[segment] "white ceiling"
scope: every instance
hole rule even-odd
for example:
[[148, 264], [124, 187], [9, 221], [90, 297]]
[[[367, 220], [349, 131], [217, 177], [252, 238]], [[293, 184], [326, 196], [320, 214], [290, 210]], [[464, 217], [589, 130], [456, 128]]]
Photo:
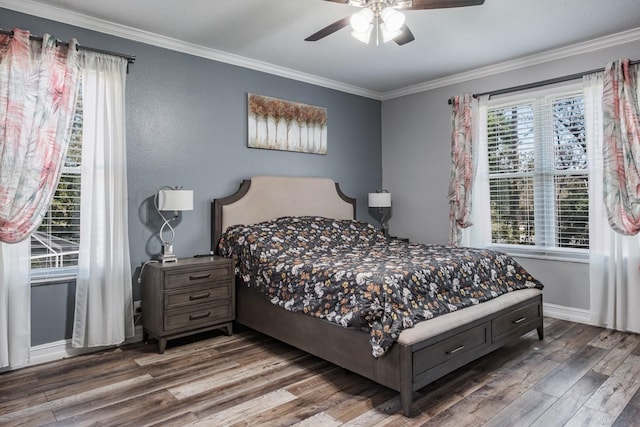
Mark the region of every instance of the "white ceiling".
[[470, 74], [485, 67], [506, 64], [513, 68], [530, 64], [533, 57], [542, 62], [554, 51], [557, 57], [602, 46], [602, 41], [616, 43], [640, 39], [640, 0], [486, 0], [483, 6], [445, 9], [405, 11], [406, 22], [417, 40], [401, 47], [394, 43], [365, 45], [351, 37], [347, 27], [317, 42], [305, 42], [304, 38], [329, 24], [358, 10], [352, 6], [321, 0], [91, 0], [0, 0], [2, 7], [211, 58], [283, 75], [381, 99], [436, 81]]

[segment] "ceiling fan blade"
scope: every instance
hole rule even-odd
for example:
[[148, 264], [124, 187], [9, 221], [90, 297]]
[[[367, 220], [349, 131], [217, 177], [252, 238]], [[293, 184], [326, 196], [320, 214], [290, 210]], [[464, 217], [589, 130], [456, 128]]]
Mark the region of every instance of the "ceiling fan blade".
[[349, 2], [349, 0], [324, 0], [327, 1], [339, 3], [345, 4]]
[[337, 21], [325, 27], [313, 34], [306, 38], [305, 37], [305, 41], [316, 41], [321, 39], [349, 25], [350, 19], [350, 15]]
[[414, 36], [410, 30], [405, 24], [401, 29], [401, 34], [394, 38], [394, 41], [400, 46], [401, 46], [415, 40]]
[[412, 0], [412, 6], [406, 9], [410, 10], [427, 9], [450, 8], [482, 5], [484, 2], [484, 0]]

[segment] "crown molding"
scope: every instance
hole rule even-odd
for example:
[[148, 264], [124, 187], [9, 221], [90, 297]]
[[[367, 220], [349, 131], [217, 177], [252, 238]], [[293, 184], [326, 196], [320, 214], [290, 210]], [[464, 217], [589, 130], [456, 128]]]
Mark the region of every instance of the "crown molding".
[[382, 93], [347, 84], [315, 75], [294, 70], [269, 63], [248, 58], [222, 51], [204, 47], [161, 35], [99, 19], [75, 12], [28, 0], [0, 0], [0, 7], [90, 30], [115, 36], [146, 44], [246, 68], [343, 92], [378, 100], [382, 98]]
[[439, 88], [504, 72], [512, 71], [617, 45], [640, 40], [640, 28], [630, 30], [528, 56], [425, 82], [399, 89], [382, 93], [351, 85], [268, 63], [213, 49], [204, 47], [153, 33], [114, 23], [30, 0], [0, 0], [0, 7], [43, 18], [167, 49], [246, 68], [339, 91], [382, 101]]
[[439, 88], [501, 73], [520, 69], [599, 50], [604, 48], [640, 40], [640, 27], [622, 32], [587, 41], [516, 59], [441, 78], [383, 93], [382, 101]]

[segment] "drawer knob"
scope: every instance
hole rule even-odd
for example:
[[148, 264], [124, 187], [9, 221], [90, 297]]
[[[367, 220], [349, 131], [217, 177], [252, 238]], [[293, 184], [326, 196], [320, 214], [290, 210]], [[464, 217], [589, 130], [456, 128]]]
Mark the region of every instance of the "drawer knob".
[[211, 312], [208, 312], [206, 313], [194, 315], [190, 315], [189, 318], [189, 320], [195, 320], [205, 318], [210, 316], [211, 314]]
[[190, 295], [189, 298], [190, 302], [191, 301], [203, 299], [209, 298], [208, 297], [212, 294], [209, 292], [205, 294], [194, 295]]
[[448, 351], [447, 350], [447, 354], [454, 354], [464, 349], [464, 345], [460, 345], [460, 346], [452, 350]]
[[207, 273], [209, 274], [197, 275], [191, 275], [189, 276], [189, 280], [197, 280], [206, 279], [210, 277], [211, 275], [211, 273]]
[[522, 317], [512, 322], [514, 324], [519, 324], [525, 321], [526, 319], [526, 317]]

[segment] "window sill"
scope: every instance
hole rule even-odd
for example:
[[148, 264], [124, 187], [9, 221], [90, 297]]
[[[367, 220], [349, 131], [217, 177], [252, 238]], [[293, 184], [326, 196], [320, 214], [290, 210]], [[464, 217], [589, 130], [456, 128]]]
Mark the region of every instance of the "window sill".
[[57, 283], [67, 283], [76, 280], [78, 275], [78, 266], [73, 267], [68, 267], [52, 269], [34, 269], [31, 273], [31, 280], [30, 282], [32, 287], [36, 286], [56, 284]]
[[509, 245], [493, 245], [489, 248], [509, 254], [510, 256], [517, 257], [543, 260], [550, 261], [569, 262], [587, 264], [589, 263], [589, 251], [582, 249], [557, 249], [537, 247], [517, 247]]

